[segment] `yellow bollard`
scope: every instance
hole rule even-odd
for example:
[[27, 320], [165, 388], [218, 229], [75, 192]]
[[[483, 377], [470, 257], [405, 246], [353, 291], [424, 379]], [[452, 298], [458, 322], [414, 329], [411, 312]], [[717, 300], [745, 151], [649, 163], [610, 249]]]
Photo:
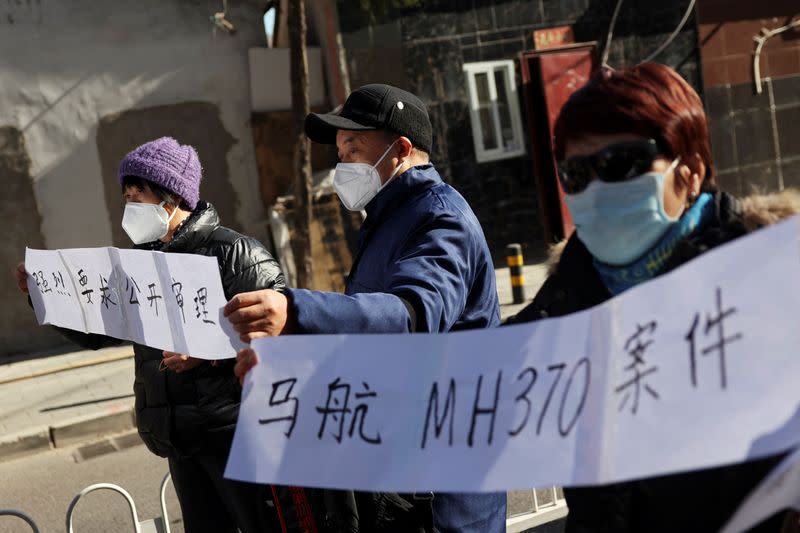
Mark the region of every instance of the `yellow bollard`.
[[524, 303], [525, 299], [525, 292], [523, 270], [523, 263], [522, 248], [520, 244], [509, 244], [507, 247], [507, 263], [510, 270], [513, 299], [514, 304]]

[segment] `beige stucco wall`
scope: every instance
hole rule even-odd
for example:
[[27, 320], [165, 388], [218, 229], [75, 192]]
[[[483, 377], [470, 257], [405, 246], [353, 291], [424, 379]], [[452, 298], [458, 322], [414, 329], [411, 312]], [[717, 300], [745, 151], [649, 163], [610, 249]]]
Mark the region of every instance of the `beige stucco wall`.
[[[0, 126], [21, 130], [30, 162], [30, 176], [41, 228], [30, 227], [31, 243], [40, 235], [47, 248], [102, 246], [113, 244], [111, 226], [120, 224], [106, 206], [106, 188], [119, 185], [103, 181], [96, 126], [102, 117], [131, 110], [191, 102], [207, 102], [217, 107], [224, 128], [234, 140], [226, 154], [228, 176], [206, 176], [210, 179], [229, 180], [234, 192], [228, 211], [236, 218], [227, 222], [260, 239], [266, 238], [266, 212], [261, 202], [250, 125], [250, 87], [247, 49], [264, 44], [261, 1], [230, 1], [227, 17], [238, 30], [233, 36], [214, 29], [209, 17], [221, 4], [186, 0], [146, 0], [135, 2], [116, 0], [35, 0], [1, 4], [0, 9]], [[9, 302], [0, 313], [0, 355], [25, 350], [32, 332], [12, 328], [6, 314], [30, 311], [17, 302]], [[0, 240], [0, 246], [18, 247], [13, 243]], [[5, 273], [12, 265], [2, 264]], [[25, 250], [18, 249], [20, 260]]]

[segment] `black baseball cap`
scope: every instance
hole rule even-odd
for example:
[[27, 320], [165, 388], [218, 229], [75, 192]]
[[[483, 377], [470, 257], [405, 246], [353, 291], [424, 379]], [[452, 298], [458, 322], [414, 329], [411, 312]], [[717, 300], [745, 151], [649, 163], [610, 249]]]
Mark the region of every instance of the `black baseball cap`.
[[359, 88], [349, 95], [341, 110], [325, 114], [310, 113], [305, 120], [305, 133], [312, 141], [323, 144], [335, 144], [337, 131], [342, 130], [364, 131], [369, 130], [388, 130], [408, 138], [415, 147], [430, 154], [432, 146], [432, 127], [425, 104], [419, 98], [404, 90], [386, 84], [369, 84]]

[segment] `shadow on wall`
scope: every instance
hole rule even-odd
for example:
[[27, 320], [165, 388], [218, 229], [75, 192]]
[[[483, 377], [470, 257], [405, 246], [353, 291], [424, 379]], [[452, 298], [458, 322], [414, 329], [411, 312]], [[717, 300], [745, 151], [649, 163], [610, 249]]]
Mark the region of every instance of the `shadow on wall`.
[[0, 130], [0, 183], [4, 189], [0, 199], [0, 218], [2, 225], [0, 232], [0, 276], [4, 276], [0, 285], [0, 337], [0, 357], [24, 351], [38, 350], [65, 342], [49, 328], [39, 328], [33, 311], [13, 281], [12, 272], [20, 261], [24, 260], [25, 247], [44, 248], [44, 242], [41, 231], [41, 219], [37, 208], [30, 169], [31, 164], [21, 130], [10, 126], [2, 126]]
[[236, 195], [230, 180], [227, 155], [232, 146], [238, 141], [224, 128], [218, 106], [207, 102], [185, 102], [176, 104], [130, 110], [104, 116], [99, 120], [96, 139], [105, 191], [105, 200], [109, 213], [114, 245], [126, 248], [130, 246], [130, 242], [119, 224], [123, 211], [123, 202], [117, 174], [120, 162], [129, 151], [146, 142], [164, 136], [171, 136], [181, 143], [191, 145], [197, 150], [203, 169], [203, 180], [201, 184], [201, 198], [213, 204], [219, 212], [223, 225], [241, 231], [235, 215], [237, 207]]

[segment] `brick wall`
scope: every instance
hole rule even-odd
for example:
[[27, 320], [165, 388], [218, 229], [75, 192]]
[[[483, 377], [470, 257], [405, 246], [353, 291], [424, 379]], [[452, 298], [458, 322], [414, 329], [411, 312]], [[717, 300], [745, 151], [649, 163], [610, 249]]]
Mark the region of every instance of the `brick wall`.
[[[577, 42], [604, 40], [615, 4], [615, 0], [510, 0], [506, 1], [456, 0], [405, 1], [406, 8], [387, 7], [370, 13], [360, 9], [360, 3], [340, 0], [338, 6], [352, 88], [371, 82], [390, 83], [404, 87], [420, 96], [429, 107], [435, 136], [432, 158], [444, 177], [466, 197], [480, 219], [496, 260], [502, 261], [506, 243], [522, 242], [528, 259], [535, 258], [544, 248], [535, 187], [530, 139], [526, 139], [527, 152], [523, 156], [486, 163], [477, 163], [474, 152], [465, 76], [462, 69], [465, 62], [517, 59], [520, 52], [533, 49], [533, 30], [571, 24]], [[617, 67], [638, 63], [663, 42], [682, 17], [689, 0], [659, 2], [629, 0], [623, 3], [608, 63]], [[699, 87], [696, 23], [692, 19], [673, 44], [657, 59], [677, 68], [695, 87]], [[520, 102], [522, 121], [526, 124], [524, 103]], [[522, 83], [517, 66], [517, 84]]]
[[764, 0], [760, 2], [731, 2], [724, 0], [700, 0], [698, 7], [703, 77], [705, 86], [705, 98], [710, 122], [712, 146], [720, 184], [725, 189], [736, 194], [747, 194], [754, 188], [770, 191], [800, 185], [800, 67], [800, 29], [790, 30], [768, 40], [761, 51], [762, 94], [756, 94], [753, 59], [756, 44], [753, 39], [764, 28], [772, 29], [782, 26], [800, 14], [800, 5], [794, 0]]

